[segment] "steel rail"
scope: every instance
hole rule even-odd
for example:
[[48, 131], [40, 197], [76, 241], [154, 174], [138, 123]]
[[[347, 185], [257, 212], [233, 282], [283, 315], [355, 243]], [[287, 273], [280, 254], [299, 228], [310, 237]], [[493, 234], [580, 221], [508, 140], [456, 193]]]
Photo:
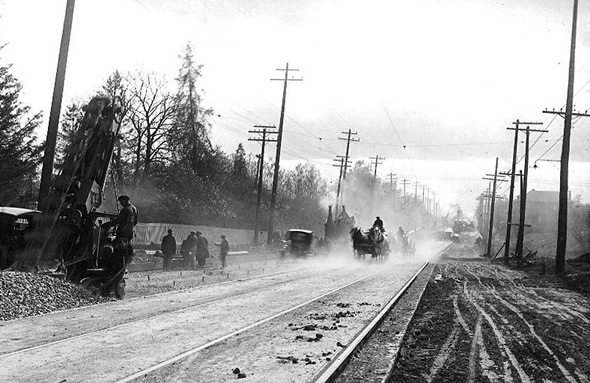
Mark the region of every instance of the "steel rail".
[[[338, 357], [334, 359], [332, 363], [314, 377], [314, 383], [327, 383], [335, 381], [346, 367], [351, 359], [362, 346], [371, 336], [383, 321], [387, 314], [389, 314], [401, 298], [407, 291], [417, 278], [424, 270], [430, 262], [425, 262], [422, 266], [406, 283], [402, 288], [384, 307], [359, 335], [340, 353]], [[453, 245], [452, 241], [450, 244], [437, 252], [433, 257], [437, 257]]]
[[352, 356], [355, 354], [381, 323], [385, 317], [392, 309], [401, 297], [408, 289], [419, 275], [427, 266], [430, 262], [425, 262], [421, 267], [406, 283], [400, 290], [383, 308], [375, 317], [358, 335], [339, 355], [327, 368], [314, 377], [314, 383], [326, 383], [334, 381], [346, 367]]
[[381, 273], [381, 271], [369, 274], [330, 291], [315, 297], [273, 315], [225, 335], [200, 346], [194, 348], [159, 363], [115, 382], [113, 383], [127, 383], [174, 363], [180, 360], [228, 339], [251, 329], [259, 326], [272, 320], [323, 298], [360, 282], [366, 279]]

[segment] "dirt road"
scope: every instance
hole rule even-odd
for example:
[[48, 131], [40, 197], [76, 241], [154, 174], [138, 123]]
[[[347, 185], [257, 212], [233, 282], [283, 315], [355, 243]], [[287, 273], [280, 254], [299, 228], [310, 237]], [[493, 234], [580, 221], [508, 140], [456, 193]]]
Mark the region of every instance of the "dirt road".
[[477, 256], [478, 250], [472, 247], [472, 240], [468, 239], [463, 243], [455, 245], [438, 262], [410, 328], [397, 362], [393, 382], [445, 382], [450, 381], [481, 382], [590, 382], [590, 300], [563, 288], [553, 281], [502, 265]]

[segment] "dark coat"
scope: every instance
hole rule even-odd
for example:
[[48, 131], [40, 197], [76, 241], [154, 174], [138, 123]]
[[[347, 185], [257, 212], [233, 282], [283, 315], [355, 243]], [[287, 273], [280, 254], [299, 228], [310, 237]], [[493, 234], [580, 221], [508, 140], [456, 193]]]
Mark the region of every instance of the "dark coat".
[[229, 244], [227, 240], [228, 239], [222, 239], [222, 240], [219, 246], [220, 246], [220, 255], [223, 256], [227, 256], [227, 255], [229, 251]]
[[195, 235], [191, 234], [190, 234], [185, 241], [185, 249], [192, 252], [195, 252], [197, 245], [197, 238]]
[[115, 219], [104, 224], [103, 223], [103, 227], [109, 227], [117, 225], [116, 235], [118, 239], [119, 238], [130, 240], [133, 238], [133, 230], [138, 221], [138, 212], [136, 207], [129, 203], [129, 204], [123, 207]]
[[176, 254], [176, 241], [174, 236], [170, 234], [168, 234], [163, 238], [161, 246], [161, 249], [164, 255], [172, 255]]
[[209, 257], [208, 242], [206, 238], [202, 236], [198, 236], [197, 238], [196, 247], [196, 258], [201, 258], [201, 259]]

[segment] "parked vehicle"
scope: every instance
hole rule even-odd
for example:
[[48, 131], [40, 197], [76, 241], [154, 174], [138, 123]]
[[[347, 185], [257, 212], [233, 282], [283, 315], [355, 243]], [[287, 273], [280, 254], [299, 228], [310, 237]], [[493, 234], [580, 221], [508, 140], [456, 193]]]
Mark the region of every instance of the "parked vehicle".
[[23, 250], [26, 246], [35, 224], [40, 218], [41, 212], [36, 210], [16, 207], [0, 207], [0, 270], [8, 268], [14, 263], [17, 254]]
[[302, 229], [289, 229], [285, 234], [285, 244], [281, 252], [281, 256], [284, 256], [288, 254], [292, 255], [301, 256], [306, 255], [313, 254], [315, 250], [315, 246], [314, 235], [313, 231]]

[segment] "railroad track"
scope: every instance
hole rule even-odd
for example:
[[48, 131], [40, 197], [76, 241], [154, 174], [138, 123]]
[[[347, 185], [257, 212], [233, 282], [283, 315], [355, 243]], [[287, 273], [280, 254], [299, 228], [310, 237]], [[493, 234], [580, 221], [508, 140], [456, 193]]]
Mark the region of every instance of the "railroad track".
[[[13, 322], [13, 330], [24, 338], [28, 337], [17, 324], [28, 327], [48, 322], [48, 327], [30, 335], [28, 346], [18, 348], [18, 344], [27, 344], [27, 339], [11, 340], [8, 345], [14, 350], [0, 355], [0, 363], [8, 368], [0, 369], [0, 380], [32, 382], [51, 375], [51, 381], [87, 381], [90, 375], [93, 381], [118, 382], [157, 382], [169, 380], [222, 381], [235, 379], [234, 370], [240, 366], [248, 381], [331, 381], [344, 370], [337, 365], [345, 366], [363, 341], [358, 341], [377, 318], [398, 300], [389, 295], [395, 289], [400, 296], [424, 265], [406, 264], [370, 265], [355, 263], [337, 267], [315, 264], [314, 272], [299, 270], [280, 275], [260, 277], [254, 280], [213, 285], [177, 293], [169, 293], [70, 312]], [[54, 336], [64, 331], [63, 326], [71, 327], [61, 339], [53, 340]], [[11, 328], [1, 326], [0, 338], [11, 332]], [[217, 298], [212, 296], [206, 299], [204, 294], [218, 294]], [[104, 326], [88, 331], [104, 321]], [[332, 329], [326, 325], [334, 321]], [[391, 276], [396, 269], [399, 275]]]
[[[391, 300], [342, 352], [334, 362], [314, 378], [314, 382], [318, 383], [339, 382], [357, 381], [360, 374], [365, 381], [378, 382], [388, 382], [400, 347], [405, 334], [405, 328], [409, 325], [412, 315], [407, 315], [403, 318], [389, 318], [398, 322], [395, 328], [402, 329], [389, 333], [391, 337], [384, 341], [374, 342], [373, 347], [378, 349], [378, 351], [371, 350], [370, 355], [366, 358], [362, 355], [367, 344], [383, 324], [386, 318], [390, 317], [392, 311], [410, 288], [415, 288], [414, 283], [422, 274], [429, 276], [432, 269], [430, 263], [425, 263], [416, 273]], [[354, 363], [354, 359], [369, 359], [373, 358], [375, 354], [382, 357], [389, 356], [390, 360], [373, 361], [386, 365], [378, 368], [365, 369]], [[412, 314], [419, 302], [413, 302], [417, 305], [413, 306]]]
[[[315, 376], [313, 381], [317, 383], [346, 382], [358, 382], [359, 380], [375, 382], [389, 382], [397, 356], [407, 328], [413, 316], [434, 266], [426, 261], [422, 266], [391, 299], [374, 318], [355, 338], [342, 352], [334, 362]], [[439, 256], [453, 244], [449, 243], [436, 252], [435, 256]], [[382, 334], [375, 336], [378, 331]]]

